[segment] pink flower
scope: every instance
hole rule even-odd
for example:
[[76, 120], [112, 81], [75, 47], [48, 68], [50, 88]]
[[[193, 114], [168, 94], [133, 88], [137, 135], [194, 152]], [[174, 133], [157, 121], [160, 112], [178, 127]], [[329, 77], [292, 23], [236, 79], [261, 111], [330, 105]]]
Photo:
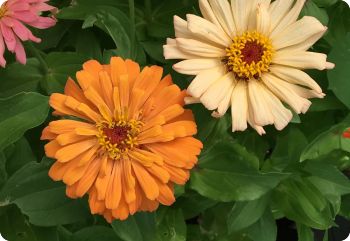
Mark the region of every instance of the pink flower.
[[32, 33], [25, 25], [41, 29], [45, 29], [55, 25], [56, 21], [55, 17], [46, 17], [40, 16], [41, 12], [49, 11], [54, 12], [56, 8], [47, 4], [47, 0], [7, 0], [0, 6], [0, 66], [5, 67], [7, 61], [4, 59], [5, 45], [9, 51], [16, 54], [16, 59], [19, 63], [24, 64], [26, 63], [26, 54], [21, 41], [27, 41], [29, 40], [37, 43], [42, 42], [40, 38], [35, 37]]

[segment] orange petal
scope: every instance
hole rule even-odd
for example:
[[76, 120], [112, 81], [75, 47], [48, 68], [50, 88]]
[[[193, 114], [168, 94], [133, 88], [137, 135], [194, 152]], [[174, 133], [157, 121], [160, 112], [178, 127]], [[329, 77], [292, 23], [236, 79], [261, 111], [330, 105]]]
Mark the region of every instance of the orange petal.
[[157, 199], [161, 204], [169, 206], [173, 204], [175, 201], [175, 197], [172, 188], [169, 187], [169, 185], [161, 183], [158, 183], [159, 187], [159, 192], [160, 190], [159, 197]]
[[84, 196], [87, 191], [89, 190], [95, 181], [99, 171], [99, 169], [101, 165], [101, 160], [98, 158], [97, 158], [94, 160], [89, 164], [87, 169], [82, 178], [79, 180], [78, 185], [76, 190], [76, 194], [79, 198], [80, 197]]
[[119, 86], [119, 79], [120, 75], [124, 75], [128, 74], [126, 65], [123, 59], [119, 57], [112, 57], [110, 61], [111, 71], [111, 77], [113, 85], [114, 87]]
[[99, 75], [100, 85], [101, 85], [102, 97], [108, 106], [110, 110], [114, 110], [113, 95], [113, 88], [112, 81], [110, 78], [110, 77], [106, 71], [101, 71]]
[[119, 204], [121, 197], [122, 190], [121, 179], [121, 167], [119, 162], [114, 162], [113, 170], [112, 172], [112, 176], [109, 180], [109, 181], [106, 194], [106, 200], [105, 198], [106, 203], [106, 207], [110, 209], [116, 209], [119, 205]]
[[135, 179], [132, 173], [131, 169], [131, 165], [130, 160], [126, 159], [128, 160], [121, 160], [123, 166], [123, 170], [122, 183], [124, 188], [123, 190], [124, 196], [126, 203], [130, 203], [136, 200], [135, 187]]
[[67, 162], [76, 157], [82, 153], [86, 151], [92, 147], [97, 144], [97, 140], [94, 138], [92, 139], [88, 139], [81, 142], [76, 143], [63, 147], [58, 151], [56, 152], [55, 157], [59, 162]]
[[88, 138], [88, 137], [75, 134], [77, 133], [71, 132], [69, 133], [65, 133], [58, 135], [56, 139], [58, 143], [62, 146], [63, 146], [74, 143], [82, 141]]
[[152, 176], [141, 166], [135, 162], [132, 162], [132, 166], [137, 179], [139, 183], [147, 198], [151, 200], [155, 200], [159, 195], [159, 189], [157, 184]]
[[44, 146], [46, 156], [50, 157], [51, 158], [55, 158], [56, 153], [63, 147], [57, 143], [59, 142], [55, 141], [57, 140], [53, 140], [51, 141], [45, 145], [45, 148]]
[[[98, 200], [105, 200], [106, 198], [106, 194], [107, 188], [109, 184], [111, 178], [114, 178], [114, 176], [112, 176], [113, 167], [114, 163], [113, 164], [114, 160], [108, 160], [105, 173], [104, 174], [104, 175], [100, 173], [96, 180], [95, 185], [97, 192], [98, 196]], [[112, 180], [111, 183], [113, 182]]]
[[139, 64], [131, 60], [127, 59], [125, 62], [127, 70], [129, 77], [129, 84], [131, 88], [132, 88], [137, 77], [140, 73], [140, 68]]

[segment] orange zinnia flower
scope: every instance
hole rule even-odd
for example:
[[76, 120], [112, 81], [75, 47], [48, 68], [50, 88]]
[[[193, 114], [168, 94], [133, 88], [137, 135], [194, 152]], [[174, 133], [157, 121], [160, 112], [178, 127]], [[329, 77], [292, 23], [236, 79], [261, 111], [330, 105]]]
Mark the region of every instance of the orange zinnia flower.
[[90, 209], [93, 214], [101, 214], [110, 222], [114, 219], [124, 219], [138, 211], [154, 211], [160, 203], [166, 205], [171, 205], [175, 200], [173, 188], [174, 183], [184, 185], [189, 178], [189, 171], [195, 165], [202, 146], [201, 142], [192, 137], [197, 131], [192, 112], [183, 108], [185, 92], [173, 83], [170, 74], [162, 79], [163, 69], [158, 66], [145, 67], [141, 72], [138, 64], [130, 60], [125, 61], [118, 57], [112, 57], [110, 65], [102, 65], [95, 60], [87, 61], [76, 75], [80, 88], [72, 79], [68, 79], [65, 89], [65, 94], [52, 94], [50, 98], [50, 104], [55, 110], [53, 114], [64, 118], [52, 122], [43, 130], [42, 139], [51, 140], [45, 147], [46, 156], [56, 159], [49, 172], [50, 177], [56, 181], [61, 180], [67, 185], [66, 194], [72, 198], [82, 197], [88, 192]]

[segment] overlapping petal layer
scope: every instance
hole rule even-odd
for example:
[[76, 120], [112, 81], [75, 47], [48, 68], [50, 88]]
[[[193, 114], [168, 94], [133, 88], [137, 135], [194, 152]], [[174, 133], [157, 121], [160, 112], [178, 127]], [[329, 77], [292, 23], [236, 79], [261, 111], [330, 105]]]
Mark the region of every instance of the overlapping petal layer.
[[46, 155], [56, 160], [49, 172], [50, 177], [57, 181], [62, 180], [67, 186], [67, 195], [72, 198], [81, 197], [88, 193], [91, 212], [95, 214], [101, 214], [110, 222], [114, 219], [124, 219], [138, 211], [154, 211], [160, 203], [166, 205], [171, 205], [175, 200], [173, 188], [174, 183], [184, 185], [189, 178], [189, 170], [193, 168], [202, 147], [202, 143], [192, 137], [197, 131], [192, 112], [183, 108], [185, 93], [172, 83], [171, 76], [162, 77], [163, 69], [157, 66], [145, 67], [141, 72], [138, 64], [130, 60], [125, 61], [118, 57], [112, 57], [110, 65], [102, 65], [96, 61], [92, 60], [85, 63], [82, 71], [77, 72], [78, 85], [71, 78], [67, 82], [64, 94], [55, 93], [50, 98], [50, 105], [55, 109], [54, 114], [62, 119], [50, 122], [43, 132], [42, 139], [51, 140], [45, 147]]
[[26, 64], [26, 54], [21, 42], [26, 41], [32, 41], [38, 43], [42, 40], [33, 35], [31, 31], [26, 27], [29, 26], [40, 29], [50, 28], [56, 24], [56, 19], [53, 17], [46, 17], [40, 16], [42, 12], [51, 11], [49, 12], [54, 12], [56, 8], [47, 4], [48, 0], [6, 0], [0, 7], [0, 66], [5, 67], [6, 61], [4, 58], [5, 47], [11, 52], [16, 54], [16, 60], [22, 64]]
[[325, 54], [307, 51], [311, 46], [324, 35], [327, 29], [316, 18], [307, 16], [297, 20], [306, 0], [277, 0], [273, 2], [269, 0], [199, 0], [199, 5], [203, 17], [188, 14], [186, 20], [174, 16], [175, 39], [168, 39], [164, 49], [164, 55], [166, 59], [185, 59], [172, 67], [179, 73], [196, 76], [186, 91], [193, 97], [187, 99], [189, 103], [201, 102], [208, 110], [215, 110], [212, 116], [219, 117], [224, 115], [231, 106], [232, 117], [232, 131], [245, 131], [248, 122], [260, 135], [265, 133], [263, 126], [274, 125], [278, 130], [282, 130], [291, 120], [293, 115], [290, 109], [297, 113], [305, 113], [311, 105], [310, 98], [323, 98], [324, 95], [319, 85], [307, 74], [301, 70], [308, 69], [324, 70], [333, 68], [334, 64], [328, 62]]

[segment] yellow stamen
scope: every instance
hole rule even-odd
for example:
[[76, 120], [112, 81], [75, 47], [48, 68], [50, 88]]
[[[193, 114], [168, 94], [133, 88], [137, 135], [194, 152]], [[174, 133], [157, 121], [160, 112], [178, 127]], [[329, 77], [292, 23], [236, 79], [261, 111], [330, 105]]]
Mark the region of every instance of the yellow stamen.
[[115, 159], [119, 159], [131, 149], [138, 146], [138, 136], [144, 123], [140, 121], [132, 119], [133, 120], [128, 120], [127, 116], [119, 116], [117, 120], [110, 122], [105, 121], [97, 124], [97, 128], [99, 132], [98, 136], [97, 134], [99, 144], [103, 147], [104, 151], [108, 152], [110, 158]]
[[248, 31], [242, 35], [234, 38], [232, 44], [226, 50], [227, 54], [227, 58], [225, 59], [228, 69], [233, 72], [240, 79], [248, 80], [252, 78], [259, 78], [263, 72], [267, 72], [271, 63], [272, 59], [273, 51], [272, 45], [270, 39], [259, 33], [255, 31], [250, 32]]
[[6, 2], [4, 2], [0, 7], [0, 19], [6, 15], [7, 11], [7, 9]]

